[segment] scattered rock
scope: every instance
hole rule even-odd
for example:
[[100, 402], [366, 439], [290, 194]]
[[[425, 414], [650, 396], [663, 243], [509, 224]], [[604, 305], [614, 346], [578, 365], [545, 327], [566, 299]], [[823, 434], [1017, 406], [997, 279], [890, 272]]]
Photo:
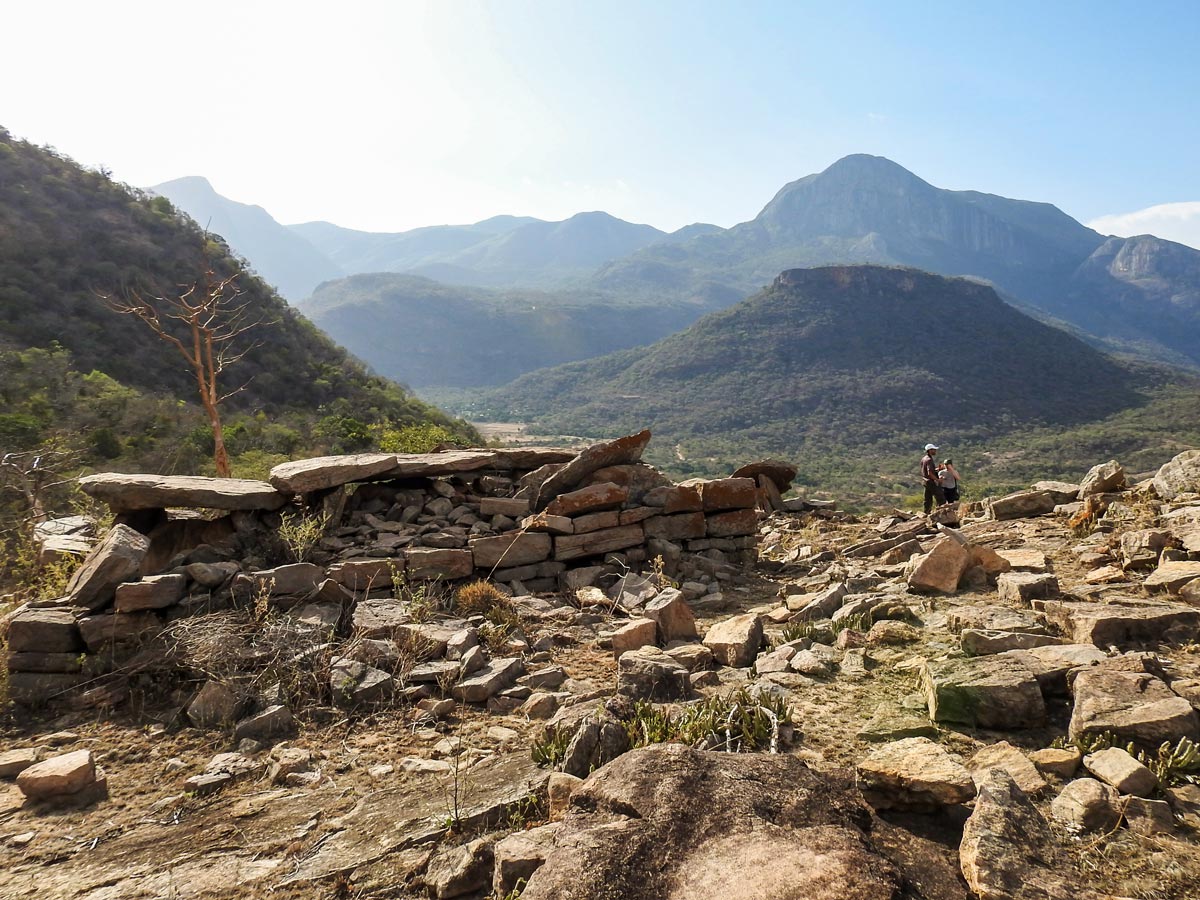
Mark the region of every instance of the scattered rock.
[[1080, 778], [1068, 783], [1051, 804], [1052, 816], [1069, 826], [1084, 831], [1108, 831], [1115, 829], [1121, 818], [1118, 792], [1108, 785], [1092, 778]]
[[983, 900], [1097, 900], [1066, 876], [1057, 873], [1051, 851], [1054, 839], [1046, 822], [1023, 791], [1003, 769], [989, 769], [982, 775], [973, 812], [964, 825], [959, 850], [961, 869], [970, 889]]
[[967, 802], [975, 796], [976, 790], [970, 773], [937, 743], [925, 737], [913, 737], [886, 744], [874, 750], [856, 766], [856, 781], [865, 799], [876, 809], [903, 809], [926, 810]]
[[97, 780], [97, 771], [91, 750], [79, 750], [46, 759], [24, 768], [16, 777], [17, 786], [26, 797], [34, 801], [77, 794], [92, 786]]
[[759, 616], [755, 614], [745, 614], [732, 617], [711, 627], [706, 634], [703, 641], [704, 645], [709, 648], [716, 660], [723, 665], [734, 667], [747, 667], [753, 662], [763, 641], [763, 628]]
[[1121, 793], [1145, 797], [1158, 787], [1158, 780], [1150, 770], [1139, 762], [1124, 749], [1116, 746], [1087, 755], [1082, 762], [1089, 772]]

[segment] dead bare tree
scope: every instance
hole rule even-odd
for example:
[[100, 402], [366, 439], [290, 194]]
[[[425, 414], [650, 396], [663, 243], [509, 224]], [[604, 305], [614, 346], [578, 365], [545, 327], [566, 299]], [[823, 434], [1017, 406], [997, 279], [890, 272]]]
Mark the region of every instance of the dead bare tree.
[[[230, 469], [218, 406], [221, 402], [245, 389], [246, 383], [222, 395], [217, 382], [222, 373], [258, 346], [259, 342], [241, 344], [238, 339], [265, 323], [236, 283], [237, 274], [222, 278], [208, 265], [202, 279], [184, 288], [179, 295], [148, 297], [131, 290], [125, 297], [102, 296], [109, 307], [118, 313], [136, 316], [152, 329], [160, 338], [173, 346], [187, 362], [196, 380], [201, 402], [211, 426], [214, 442], [214, 460], [218, 477], [230, 477]], [[170, 321], [182, 323], [187, 337], [180, 338]]]
[[31, 526], [46, 521], [48, 514], [46, 507], [46, 495], [54, 489], [68, 483], [74, 479], [63, 477], [62, 472], [68, 470], [76, 463], [75, 454], [63, 447], [47, 446], [35, 451], [4, 453], [0, 460], [0, 490], [6, 490], [16, 493], [22, 498], [25, 509], [25, 521]]

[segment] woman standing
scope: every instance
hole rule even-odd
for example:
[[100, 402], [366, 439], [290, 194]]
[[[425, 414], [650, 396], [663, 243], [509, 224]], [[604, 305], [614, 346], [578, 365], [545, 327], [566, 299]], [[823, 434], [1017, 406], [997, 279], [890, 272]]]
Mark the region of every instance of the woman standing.
[[946, 458], [938, 468], [939, 480], [947, 502], [959, 502], [960, 477], [953, 465], [952, 459]]

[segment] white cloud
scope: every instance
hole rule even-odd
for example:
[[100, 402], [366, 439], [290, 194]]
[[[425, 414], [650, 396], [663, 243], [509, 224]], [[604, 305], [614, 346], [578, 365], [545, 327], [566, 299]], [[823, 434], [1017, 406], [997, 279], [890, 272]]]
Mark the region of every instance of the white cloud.
[[1145, 234], [1150, 234], [1200, 249], [1200, 201], [1162, 204], [1127, 213], [1107, 215], [1088, 222], [1088, 226], [1103, 234], [1113, 234], [1123, 237]]

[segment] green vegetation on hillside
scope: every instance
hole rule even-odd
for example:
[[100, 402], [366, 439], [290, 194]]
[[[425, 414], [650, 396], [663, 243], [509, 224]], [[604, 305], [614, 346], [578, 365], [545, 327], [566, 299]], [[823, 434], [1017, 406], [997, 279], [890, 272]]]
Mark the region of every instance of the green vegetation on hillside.
[[71, 476], [96, 469], [211, 475], [212, 433], [198, 405], [194, 377], [174, 351], [141, 322], [108, 309], [103, 296], [173, 296], [198, 281], [208, 266], [221, 278], [233, 276], [260, 325], [244, 357], [224, 375], [223, 390], [234, 393], [221, 408], [235, 476], [263, 477], [272, 464], [297, 456], [357, 451], [382, 445], [423, 449], [445, 440], [479, 442], [475, 430], [423, 402], [399, 386], [371, 373], [280, 299], [218, 240], [176, 211], [165, 198], [141, 195], [52, 151], [17, 140], [0, 129], [0, 460], [0, 546], [9, 562], [28, 555], [17, 543], [28, 539], [30, 504], [24, 481], [37, 479], [49, 514], [69, 513], [77, 499], [70, 490]]
[[1130, 468], [1159, 465], [1185, 445], [1200, 444], [1200, 382], [1179, 371], [1116, 362], [1067, 334], [1038, 323], [1005, 304], [986, 286], [910, 270], [863, 266], [789, 271], [762, 293], [651, 346], [533, 373], [476, 401], [470, 411], [474, 417], [531, 422], [539, 431], [600, 437], [650, 427], [656, 434], [648, 458], [675, 474], [716, 474], [758, 455], [782, 456], [798, 464], [801, 489], [831, 489], [857, 496], [906, 493], [914, 490], [920, 449], [928, 439], [939, 443], [958, 461], [971, 490], [1025, 483], [1031, 478], [1076, 477], [1097, 461], [1119, 454]]

